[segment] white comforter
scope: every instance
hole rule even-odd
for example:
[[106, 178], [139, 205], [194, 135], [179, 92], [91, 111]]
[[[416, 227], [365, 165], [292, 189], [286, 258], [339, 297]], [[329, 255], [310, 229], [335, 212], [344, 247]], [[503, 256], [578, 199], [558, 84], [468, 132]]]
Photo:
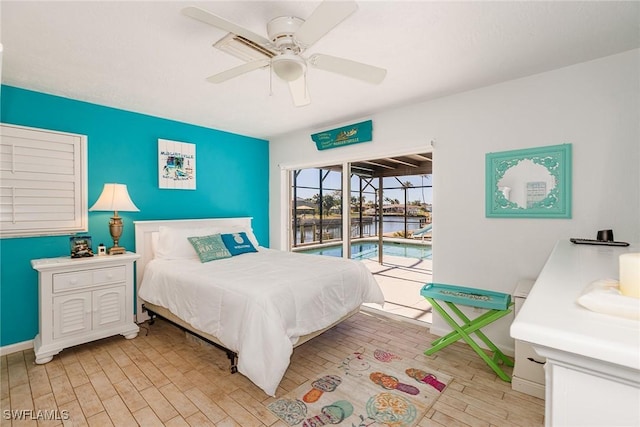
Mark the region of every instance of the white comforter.
[[238, 353], [238, 370], [272, 397], [288, 366], [294, 345], [300, 336], [325, 328], [364, 302], [383, 304], [384, 297], [377, 283], [365, 265], [360, 262], [324, 256], [300, 254], [261, 248], [258, 252], [245, 254], [202, 264], [199, 260], [171, 260], [155, 259], [147, 264], [139, 293], [140, 297], [146, 301], [166, 308], [199, 330], [215, 336], [228, 348]]

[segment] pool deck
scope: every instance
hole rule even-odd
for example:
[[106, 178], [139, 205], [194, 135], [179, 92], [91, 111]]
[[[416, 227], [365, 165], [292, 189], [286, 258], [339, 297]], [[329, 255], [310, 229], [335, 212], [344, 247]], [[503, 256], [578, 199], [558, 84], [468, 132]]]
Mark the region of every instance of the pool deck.
[[432, 260], [400, 257], [398, 256], [384, 255], [383, 264], [378, 263], [377, 259], [367, 259], [361, 260], [374, 275], [383, 292], [386, 301], [383, 308], [376, 304], [365, 304], [365, 309], [377, 311], [392, 317], [401, 316], [403, 320], [407, 319], [423, 325], [426, 323], [431, 324], [432, 320], [432, 307], [420, 294], [420, 289], [427, 283], [432, 281]]

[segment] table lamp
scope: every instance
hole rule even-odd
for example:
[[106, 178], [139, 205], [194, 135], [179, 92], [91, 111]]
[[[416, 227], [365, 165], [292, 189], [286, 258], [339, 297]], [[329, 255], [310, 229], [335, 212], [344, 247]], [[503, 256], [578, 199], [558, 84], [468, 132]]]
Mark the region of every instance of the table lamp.
[[119, 240], [122, 234], [123, 228], [122, 218], [118, 216], [118, 211], [139, 211], [132, 201], [128, 193], [126, 184], [106, 183], [101, 194], [98, 199], [88, 211], [114, 211], [114, 214], [109, 223], [109, 230], [114, 243], [113, 247], [107, 249], [110, 255], [122, 254], [126, 251], [124, 247], [119, 246]]

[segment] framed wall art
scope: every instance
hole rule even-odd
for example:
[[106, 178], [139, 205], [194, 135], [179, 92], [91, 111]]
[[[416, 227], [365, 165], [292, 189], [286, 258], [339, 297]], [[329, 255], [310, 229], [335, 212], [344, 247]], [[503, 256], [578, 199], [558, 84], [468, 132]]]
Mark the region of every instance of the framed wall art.
[[158, 139], [159, 179], [159, 189], [175, 189], [196, 190], [196, 148], [195, 144], [174, 141], [162, 139]]

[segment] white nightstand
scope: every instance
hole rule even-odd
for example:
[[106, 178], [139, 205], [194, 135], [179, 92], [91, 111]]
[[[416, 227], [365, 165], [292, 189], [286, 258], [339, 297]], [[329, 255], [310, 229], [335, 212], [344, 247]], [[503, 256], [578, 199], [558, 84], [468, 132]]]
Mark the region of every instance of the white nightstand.
[[39, 333], [34, 340], [35, 362], [39, 364], [47, 363], [64, 348], [119, 334], [130, 340], [138, 335], [139, 328], [134, 321], [133, 285], [134, 263], [140, 256], [131, 252], [119, 255], [111, 255], [72, 259], [68, 257], [37, 259], [31, 261], [32, 267], [38, 271], [39, 285]]

